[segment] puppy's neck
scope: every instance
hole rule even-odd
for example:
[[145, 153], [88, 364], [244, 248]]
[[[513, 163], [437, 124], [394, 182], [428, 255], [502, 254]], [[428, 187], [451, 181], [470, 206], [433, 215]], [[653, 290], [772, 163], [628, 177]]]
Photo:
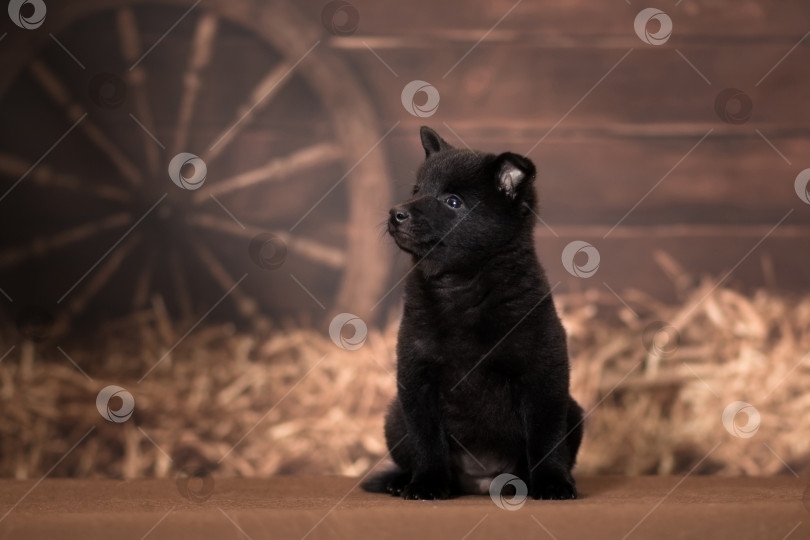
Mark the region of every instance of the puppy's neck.
[[492, 288], [496, 288], [508, 282], [513, 283], [517, 281], [523, 283], [528, 288], [537, 287], [543, 280], [543, 272], [538, 260], [532, 243], [520, 242], [505, 247], [501, 250], [491, 254], [488, 258], [470, 262], [464, 265], [452, 268], [439, 267], [427, 259], [415, 262], [413, 277], [420, 289], [426, 292], [443, 293], [462, 293], [475, 301], [475, 296], [489, 294]]

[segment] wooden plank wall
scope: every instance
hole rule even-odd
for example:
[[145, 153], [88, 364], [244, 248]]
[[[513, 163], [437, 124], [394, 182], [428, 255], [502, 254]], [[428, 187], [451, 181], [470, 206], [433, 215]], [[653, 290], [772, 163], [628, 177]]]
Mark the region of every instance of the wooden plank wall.
[[[810, 4], [801, 0], [766, 2], [759, 0], [606, 1], [496, 0], [383, 2], [352, 0], [361, 20], [355, 34], [329, 38], [328, 45], [346, 56], [370, 91], [380, 115], [381, 130], [400, 123], [385, 143], [398, 196], [405, 197], [421, 155], [417, 132], [419, 124], [432, 125], [452, 143], [485, 150], [527, 152], [539, 166], [544, 225], [538, 226], [538, 244], [552, 280], [564, 282], [560, 290], [609, 285], [618, 292], [634, 286], [662, 298], [673, 297], [673, 286], [655, 260], [658, 250], [669, 254], [692, 275], [719, 278], [733, 268], [729, 281], [748, 287], [764, 286], [786, 290], [808, 290], [810, 206], [797, 198], [793, 182], [800, 171], [809, 167], [810, 101], [810, 36]], [[589, 241], [601, 251], [601, 269], [589, 281], [570, 276], [561, 265], [562, 248], [574, 239]], [[399, 99], [403, 85], [416, 78], [433, 84], [442, 96], [438, 110], [430, 118], [417, 118], [405, 111]], [[666, 44], [657, 47], [643, 42], [634, 32], [634, 17], [644, 7], [658, 7], [672, 19], [674, 33]], [[754, 106], [749, 120], [740, 124], [725, 123], [715, 111], [716, 96], [729, 87], [743, 90]], [[324, 2], [308, 0], [301, 6], [313, 19], [319, 16]], [[401, 260], [397, 272], [404, 272], [408, 261]]]
[[[322, 36], [320, 46], [343, 57], [372, 100], [381, 134], [396, 126], [380, 146], [388, 155], [390, 175], [398, 200], [407, 196], [422, 155], [417, 127], [431, 124], [452, 143], [485, 150], [527, 153], [538, 164], [543, 222], [537, 228], [537, 244], [553, 284], [560, 280], [559, 292], [592, 288], [625, 296], [631, 286], [661, 299], [675, 299], [675, 288], [659, 263], [664, 252], [694, 279], [705, 275], [715, 282], [732, 270], [727, 280], [748, 290], [763, 286], [782, 291], [808, 291], [810, 208], [793, 191], [796, 174], [810, 167], [810, 3], [806, 0], [601, 0], [459, 0], [439, 1], [349, 0], [359, 14], [358, 30], [347, 36], [331, 36], [322, 25], [322, 12], [329, 0], [299, 0], [294, 3]], [[279, 61], [279, 53], [244, 28], [224, 18], [193, 125], [190, 149], [203, 149], [232, 122], [234, 107], [246, 101], [253, 86]], [[51, 41], [41, 56], [92, 113], [92, 119], [136, 161], [142, 158], [143, 134], [130, 119], [131, 106], [100, 110], [84, 94], [90, 77], [102, 69], [126, 75], [129, 66], [119, 55], [114, 11], [110, 10], [78, 23], [59, 35], [60, 41], [89, 67], [82, 71]], [[280, 155], [332, 137], [328, 119], [300, 73], [293, 74], [272, 104], [247, 127], [236, 145], [208, 169], [214, 179], [261, 166], [272, 155]], [[174, 132], [186, 54], [203, 4], [166, 36], [167, 23], [183, 13], [178, 6], [144, 6], [137, 11], [143, 42], [161, 44], [143, 63], [155, 109], [156, 137], [170, 141]], [[245, 222], [289, 228], [347, 170], [343, 163], [312, 169], [301, 181], [279, 182], [223, 199]], [[63, 111], [52, 105], [26, 69], [4, 98], [15, 106], [0, 109], [0, 121], [15, 128], [0, 133], [2, 151], [36, 160], [42, 141], [56, 141], [66, 130]], [[252, 274], [245, 285], [275, 315], [320, 314], [321, 308], [288, 278], [292, 273], [328, 305], [340, 275], [292, 254], [284, 271], [268, 279]], [[78, 207], [84, 220], [105, 216], [109, 205], [91, 208], [80, 195], [47, 203], [47, 220], [28, 210], [42, 207], [43, 192], [28, 181], [16, 191], [0, 228], [0, 244], [17, 245], [20, 229], [32, 238], [75, 227]], [[114, 231], [94, 245], [73, 248], [57, 261], [59, 272], [40, 260], [4, 276], [4, 288], [28, 300], [58, 298], [117, 237]], [[48, 158], [48, 166], [106, 182], [115, 172], [83, 137], [67, 138]], [[298, 230], [302, 236], [345, 248], [346, 193], [337, 189]], [[95, 302], [88, 311], [116, 313], [130, 308], [129, 291], [152, 247], [147, 241], [127, 274], [118, 276]], [[562, 248], [575, 239], [589, 242], [600, 251], [601, 266], [588, 280], [571, 276], [561, 265]], [[634, 33], [634, 17], [645, 7], [658, 7], [673, 20], [672, 37], [660, 47], [645, 43]], [[442, 96], [436, 113], [426, 118], [413, 117], [401, 104], [402, 87], [416, 79], [433, 84]], [[736, 124], [723, 121], [714, 109], [717, 96], [726, 88], [740, 88], [754, 105], [749, 120]], [[246, 261], [244, 245], [213, 233], [204, 239], [217, 249], [233, 275], [240, 276]], [[388, 284], [395, 285], [410, 265], [385, 237], [374, 248], [397, 262]], [[202, 269], [197, 289], [213, 294], [195, 299], [203, 311], [222, 293]], [[397, 291], [388, 295], [385, 308], [399, 307]], [[376, 211], [383, 222], [389, 203], [381, 201]]]

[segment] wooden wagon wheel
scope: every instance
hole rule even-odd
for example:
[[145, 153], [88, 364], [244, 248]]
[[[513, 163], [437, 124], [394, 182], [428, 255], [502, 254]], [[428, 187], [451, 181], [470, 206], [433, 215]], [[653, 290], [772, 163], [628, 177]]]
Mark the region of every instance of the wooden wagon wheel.
[[[222, 236], [241, 239], [241, 247], [268, 230], [285, 243], [289, 252], [339, 276], [336, 298], [323, 300], [332, 313], [346, 310], [365, 316], [380, 296], [390, 268], [373, 254], [378, 248], [378, 225], [390, 199], [390, 186], [371, 102], [346, 65], [322, 43], [323, 31], [284, 1], [212, 0], [77, 0], [49, 4], [45, 31], [19, 32], [9, 38], [0, 52], [0, 94], [7, 103], [17, 85], [34, 84], [62, 113], [62, 129], [72, 126], [113, 168], [114, 178], [37, 162], [37, 156], [0, 150], [0, 175], [9, 178], [3, 193], [18, 179], [27, 179], [28, 189], [80, 193], [89, 201], [100, 201], [108, 212], [75, 211], [76, 224], [57, 231], [37, 233], [33, 221], [47, 219], [49, 208], [28, 208], [13, 216], [21, 239], [15, 247], [0, 249], [0, 272], [25, 272], [34, 263], [50, 268], [70, 251], [108, 232], [119, 236], [155, 207], [161, 226], [134, 228], [71, 292], [64, 294], [63, 319], [79, 316], [91, 301], [118, 273], [131, 272], [134, 309], [143, 306], [156, 284], [156, 266], [164, 265], [172, 279], [167, 288], [174, 291], [174, 303], [184, 318], [192, 317], [228, 290], [240, 315], [250, 319], [257, 313], [257, 302], [237, 286], [239, 273], [222, 262], [215, 247], [233, 250], [232, 242], [222, 242]], [[55, 43], [81, 65], [58, 38], [72, 26], [102, 15], [115, 22], [108, 43], [95, 43], [99, 50], [115, 50], [131, 68], [120, 73], [128, 94], [132, 124], [115, 132], [130, 142], [123, 148], [102, 126], [93, 109], [75, 97], [82, 94], [43, 57], [28, 58], [19, 51], [37, 51]], [[278, 56], [244, 93], [230, 121], [221, 127], [213, 145], [193, 146], [194, 113], [206, 91], [217, 36], [226, 25], [247, 29]], [[345, 192], [345, 239], [333, 234], [332, 243], [301, 235], [289, 221], [270, 230], [273, 218], [263, 213], [259, 223], [243, 223], [227, 210], [236, 196], [253, 203], [259, 196], [251, 192], [305, 178], [320, 167], [331, 167], [328, 184], [319, 186], [301, 208], [312, 208], [320, 196], [338, 187]], [[315, 138], [282, 154], [268, 151], [262, 162], [246, 169], [218, 165], [237, 145], [245, 129], [297, 79], [311, 90], [322, 106], [329, 129], [304, 130], [296, 137], [278, 136], [279, 145], [298, 143], [306, 136]], [[190, 30], [188, 55], [176, 69], [179, 98], [172, 133], [160, 129], [153, 108], [155, 92], [147, 69], [159, 58], [157, 50], [140, 62], [147, 49], [139, 31], [140, 11], [151, 9], [173, 10], [173, 20], [186, 17]], [[198, 191], [183, 191], [167, 183], [166, 167], [173, 156], [185, 151], [199, 155], [209, 169], [207, 182]], [[186, 279], [192, 269], [207, 273], [222, 289], [213, 297], [194, 303], [193, 279]], [[198, 236], [199, 230], [218, 235], [221, 240], [208, 242]], [[305, 126], [311, 120], [303, 110], [297, 121]], [[307, 217], [313, 223], [319, 221], [317, 208]], [[32, 224], [18, 222], [31, 215]], [[174, 241], [166, 241], [167, 228]], [[286, 272], [274, 274], [289, 279]]]

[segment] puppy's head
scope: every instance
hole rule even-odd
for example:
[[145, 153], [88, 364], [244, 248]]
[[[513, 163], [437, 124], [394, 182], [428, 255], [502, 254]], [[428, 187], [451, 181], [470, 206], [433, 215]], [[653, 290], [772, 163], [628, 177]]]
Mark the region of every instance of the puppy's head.
[[497, 155], [452, 147], [430, 128], [421, 127], [421, 140], [427, 158], [418, 171], [411, 198], [392, 208], [388, 219], [388, 230], [399, 247], [438, 272], [456, 270], [483, 260], [523, 239], [530, 238], [535, 221], [536, 198], [534, 190], [535, 168], [531, 161], [519, 155], [508, 152]]

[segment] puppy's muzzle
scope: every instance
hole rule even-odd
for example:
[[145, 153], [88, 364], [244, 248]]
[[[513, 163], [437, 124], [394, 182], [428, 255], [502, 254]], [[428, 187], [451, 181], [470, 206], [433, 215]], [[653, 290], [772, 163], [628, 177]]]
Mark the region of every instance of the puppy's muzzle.
[[401, 205], [392, 208], [389, 212], [390, 218], [391, 223], [395, 225], [399, 225], [407, 221], [410, 217], [410, 212]]

